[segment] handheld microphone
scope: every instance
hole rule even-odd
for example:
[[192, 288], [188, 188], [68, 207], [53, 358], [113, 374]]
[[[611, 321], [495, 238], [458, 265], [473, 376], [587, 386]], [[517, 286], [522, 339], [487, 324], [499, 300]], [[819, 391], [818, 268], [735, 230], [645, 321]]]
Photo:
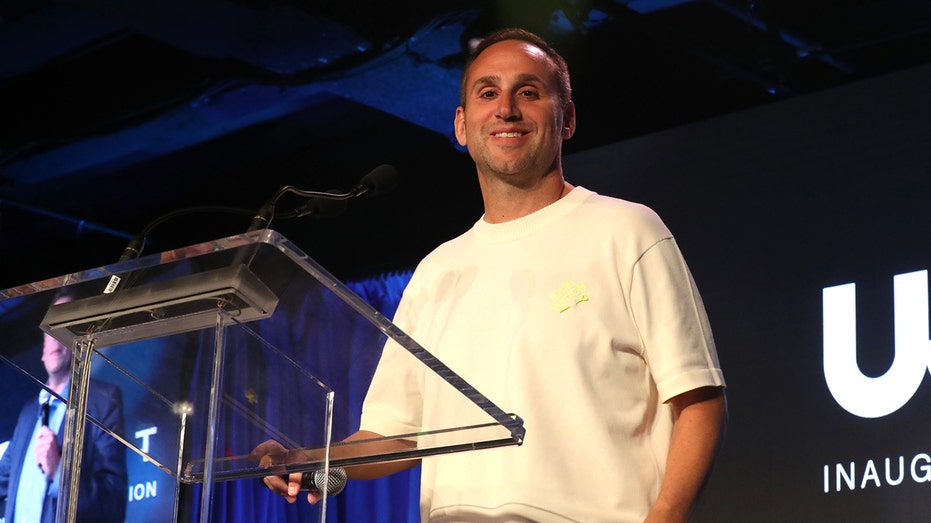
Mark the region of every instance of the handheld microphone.
[[39, 394], [40, 409], [41, 415], [41, 422], [42, 426], [49, 426], [50, 411], [50, 407], [51, 395], [46, 389], [42, 389]]
[[323, 470], [318, 470], [310, 472], [306, 472], [302, 473], [301, 490], [313, 490], [323, 492], [328, 496], [335, 496], [344, 490], [347, 480], [347, 474], [344, 468], [330, 468], [328, 476], [325, 483], [325, 475]]

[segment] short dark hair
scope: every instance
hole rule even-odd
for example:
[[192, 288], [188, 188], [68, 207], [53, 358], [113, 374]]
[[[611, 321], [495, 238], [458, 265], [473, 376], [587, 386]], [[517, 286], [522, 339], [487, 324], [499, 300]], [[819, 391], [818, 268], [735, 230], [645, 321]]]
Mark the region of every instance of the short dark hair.
[[555, 66], [558, 93], [561, 103], [564, 108], [568, 106], [572, 97], [572, 91], [567, 62], [546, 40], [534, 33], [520, 28], [502, 28], [492, 32], [482, 39], [470, 53], [463, 70], [460, 83], [460, 105], [465, 106], [468, 86], [466, 84], [469, 71], [472, 65], [479, 55], [493, 44], [508, 40], [517, 40], [526, 42], [540, 49], [548, 56]]

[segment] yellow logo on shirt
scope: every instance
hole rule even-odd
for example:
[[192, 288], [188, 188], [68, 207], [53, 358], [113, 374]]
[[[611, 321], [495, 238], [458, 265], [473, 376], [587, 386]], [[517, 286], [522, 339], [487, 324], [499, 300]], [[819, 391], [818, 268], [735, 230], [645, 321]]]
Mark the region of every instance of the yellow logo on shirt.
[[550, 294], [551, 304], [551, 308], [555, 311], [561, 313], [582, 302], [590, 300], [585, 291], [585, 285], [581, 283], [577, 283], [570, 280], [566, 280], [559, 289]]
[[247, 388], [244, 392], [244, 396], [246, 400], [249, 404], [254, 405], [258, 403], [258, 395], [253, 388]]

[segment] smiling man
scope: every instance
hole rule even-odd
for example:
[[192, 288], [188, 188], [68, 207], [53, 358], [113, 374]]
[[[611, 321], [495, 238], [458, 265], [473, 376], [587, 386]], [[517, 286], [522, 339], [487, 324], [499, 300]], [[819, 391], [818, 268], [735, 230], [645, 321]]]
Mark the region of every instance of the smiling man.
[[455, 120], [455, 132], [460, 145], [467, 146], [470, 155], [475, 162], [485, 207], [484, 220], [490, 223], [500, 223], [527, 215], [559, 199], [572, 188], [563, 180], [561, 163], [562, 141], [571, 138], [575, 130], [575, 111], [568, 82], [561, 82], [558, 70], [566, 66], [557, 55], [552, 58], [531, 43], [521, 40], [503, 40], [475, 58], [464, 75]]
[[[485, 213], [470, 230], [432, 251], [416, 268], [393, 322], [495, 403], [521, 415], [528, 430], [523, 445], [423, 458], [421, 475], [421, 515], [423, 521], [686, 522], [709, 475], [726, 420], [724, 381], [707, 317], [694, 282], [671, 233], [655, 213], [643, 205], [601, 195], [566, 182], [561, 164], [562, 144], [576, 132], [576, 114], [566, 61], [538, 36], [519, 29], [503, 29], [483, 39], [465, 66], [454, 124], [456, 136], [475, 162]], [[361, 431], [352, 438], [415, 433], [422, 427], [460, 426], [465, 415], [454, 408], [457, 392], [423, 388], [422, 367], [389, 340], [362, 407]], [[296, 499], [301, 474], [292, 474], [287, 481], [273, 475], [265, 478], [266, 485], [292, 502]], [[417, 462], [401, 462], [350, 469], [350, 478], [378, 477]], [[257, 458], [275, 446], [257, 448]], [[316, 502], [319, 494], [311, 492], [307, 501]]]

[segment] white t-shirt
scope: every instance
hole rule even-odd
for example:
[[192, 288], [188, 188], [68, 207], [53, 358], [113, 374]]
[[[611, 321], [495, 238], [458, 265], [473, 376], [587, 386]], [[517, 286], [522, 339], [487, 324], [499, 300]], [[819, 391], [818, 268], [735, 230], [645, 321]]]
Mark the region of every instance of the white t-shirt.
[[[394, 323], [498, 406], [523, 418], [527, 436], [522, 445], [429, 457], [422, 460], [421, 507], [423, 521], [642, 521], [659, 492], [672, 428], [671, 410], [664, 402], [677, 395], [702, 386], [724, 386], [710, 327], [696, 286], [670, 232], [655, 213], [645, 206], [600, 195], [578, 186], [561, 200], [524, 218], [496, 225], [479, 220], [468, 232], [438, 247], [420, 263], [405, 291]], [[423, 374], [431, 372], [393, 342], [387, 343], [363, 407], [362, 428], [386, 435], [405, 434], [425, 428], [454, 427], [481, 420], [458, 392]]]

